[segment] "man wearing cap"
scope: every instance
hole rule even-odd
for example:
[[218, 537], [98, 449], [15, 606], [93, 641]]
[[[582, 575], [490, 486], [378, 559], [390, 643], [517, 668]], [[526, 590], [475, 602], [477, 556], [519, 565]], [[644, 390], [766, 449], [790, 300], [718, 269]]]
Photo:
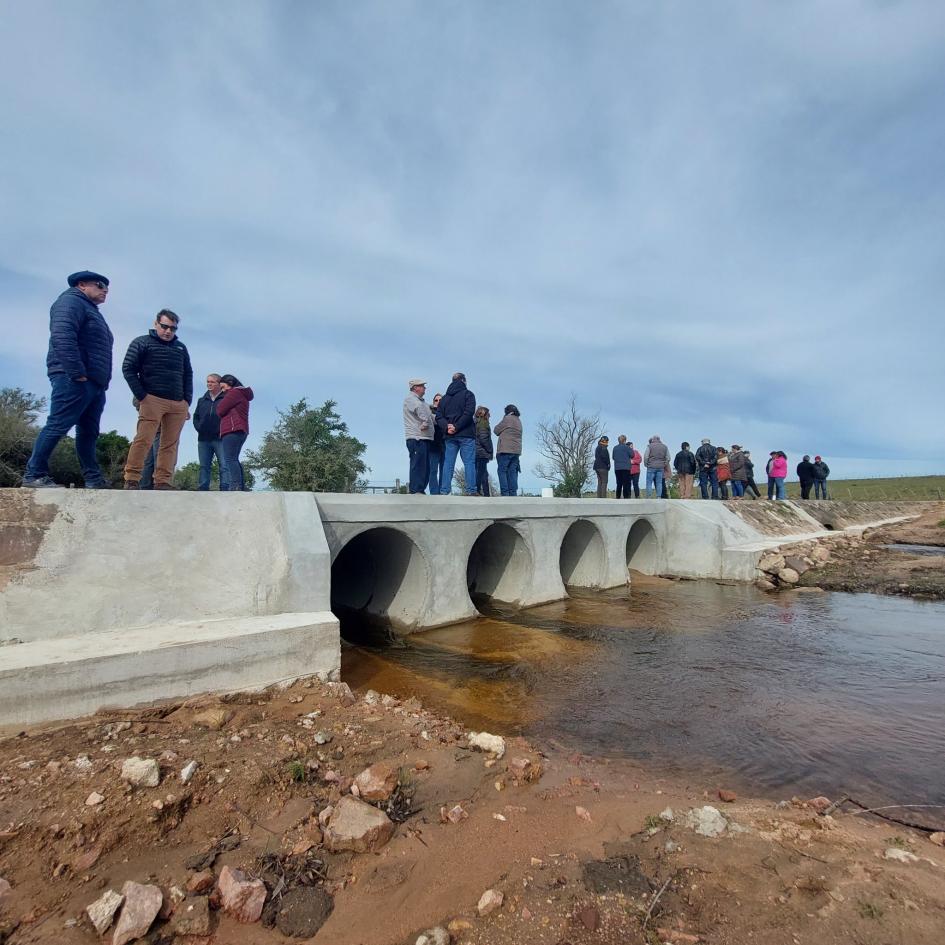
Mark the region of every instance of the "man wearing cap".
[[717, 462], [718, 456], [717, 450], [711, 443], [710, 438], [703, 438], [695, 455], [697, 463], [701, 495], [703, 499], [709, 499], [709, 488], [711, 484], [711, 499], [719, 499]]
[[52, 388], [49, 416], [35, 443], [22, 484], [30, 488], [45, 488], [58, 486], [49, 475], [49, 459], [58, 442], [74, 427], [76, 452], [87, 488], [110, 488], [97, 461], [96, 450], [100, 421], [112, 372], [113, 335], [98, 307], [107, 299], [109, 279], [92, 271], [79, 271], [67, 277], [69, 288], [59, 296], [50, 309], [50, 339], [47, 357], [47, 371]]
[[429, 405], [423, 400], [426, 388], [426, 382], [420, 379], [412, 379], [408, 382], [409, 390], [403, 405], [403, 417], [406, 441], [409, 457], [409, 494], [424, 494], [429, 478], [429, 449], [434, 437], [433, 418]]

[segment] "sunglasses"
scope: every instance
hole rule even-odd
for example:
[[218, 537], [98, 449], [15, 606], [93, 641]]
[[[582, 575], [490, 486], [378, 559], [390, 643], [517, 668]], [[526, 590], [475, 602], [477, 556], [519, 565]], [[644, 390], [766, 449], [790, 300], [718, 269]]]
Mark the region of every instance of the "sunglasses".
[[168, 324], [161, 322], [157, 322], [159, 329], [167, 330], [175, 332], [177, 331], [177, 326], [173, 324]]
[[98, 289], [107, 291], [108, 286], [105, 282], [97, 281], [93, 283]]

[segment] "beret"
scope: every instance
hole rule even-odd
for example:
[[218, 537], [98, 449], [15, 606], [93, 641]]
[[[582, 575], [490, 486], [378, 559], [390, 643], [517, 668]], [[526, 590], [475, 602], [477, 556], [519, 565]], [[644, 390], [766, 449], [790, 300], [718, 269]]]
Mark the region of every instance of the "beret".
[[103, 275], [90, 271], [81, 271], [70, 274], [67, 278], [68, 286], [75, 287], [81, 282], [91, 282], [102, 281], [107, 287], [109, 284], [109, 279]]

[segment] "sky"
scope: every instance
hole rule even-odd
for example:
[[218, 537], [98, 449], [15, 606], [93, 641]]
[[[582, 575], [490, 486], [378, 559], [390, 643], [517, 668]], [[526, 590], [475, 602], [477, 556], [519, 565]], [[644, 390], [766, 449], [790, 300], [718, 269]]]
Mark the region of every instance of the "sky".
[[[352, 433], [366, 442], [372, 484], [408, 479], [401, 407], [410, 377], [426, 378], [429, 398], [459, 370], [497, 422], [507, 402], [519, 406], [525, 430], [522, 486], [537, 490], [535, 425], [563, 410], [573, 392], [582, 411], [599, 413], [612, 442], [622, 432], [639, 446], [656, 433], [675, 450], [682, 440], [747, 445], [757, 460], [772, 449], [824, 455], [835, 476], [945, 473], [941, 395], [945, 329], [945, 6], [940, 0], [565, 2], [554, 0], [135, 1], [1, 2], [7, 42], [0, 63], [0, 384], [47, 395], [48, 310], [70, 272], [88, 267], [112, 279], [104, 312], [115, 334], [115, 370], [102, 427], [132, 435], [136, 416], [119, 367], [126, 348], [164, 306], [177, 312], [199, 382], [208, 372], [233, 373], [254, 390], [249, 449], [296, 400], [335, 400]], [[195, 432], [181, 440], [180, 463], [196, 459]]]

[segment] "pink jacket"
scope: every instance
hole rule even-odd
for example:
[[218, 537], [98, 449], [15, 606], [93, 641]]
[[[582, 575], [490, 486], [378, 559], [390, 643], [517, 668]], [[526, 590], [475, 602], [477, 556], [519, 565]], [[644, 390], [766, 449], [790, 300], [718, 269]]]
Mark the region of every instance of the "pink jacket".
[[769, 474], [770, 478], [785, 478], [787, 475], [787, 461], [784, 457], [777, 456], [772, 461]]

